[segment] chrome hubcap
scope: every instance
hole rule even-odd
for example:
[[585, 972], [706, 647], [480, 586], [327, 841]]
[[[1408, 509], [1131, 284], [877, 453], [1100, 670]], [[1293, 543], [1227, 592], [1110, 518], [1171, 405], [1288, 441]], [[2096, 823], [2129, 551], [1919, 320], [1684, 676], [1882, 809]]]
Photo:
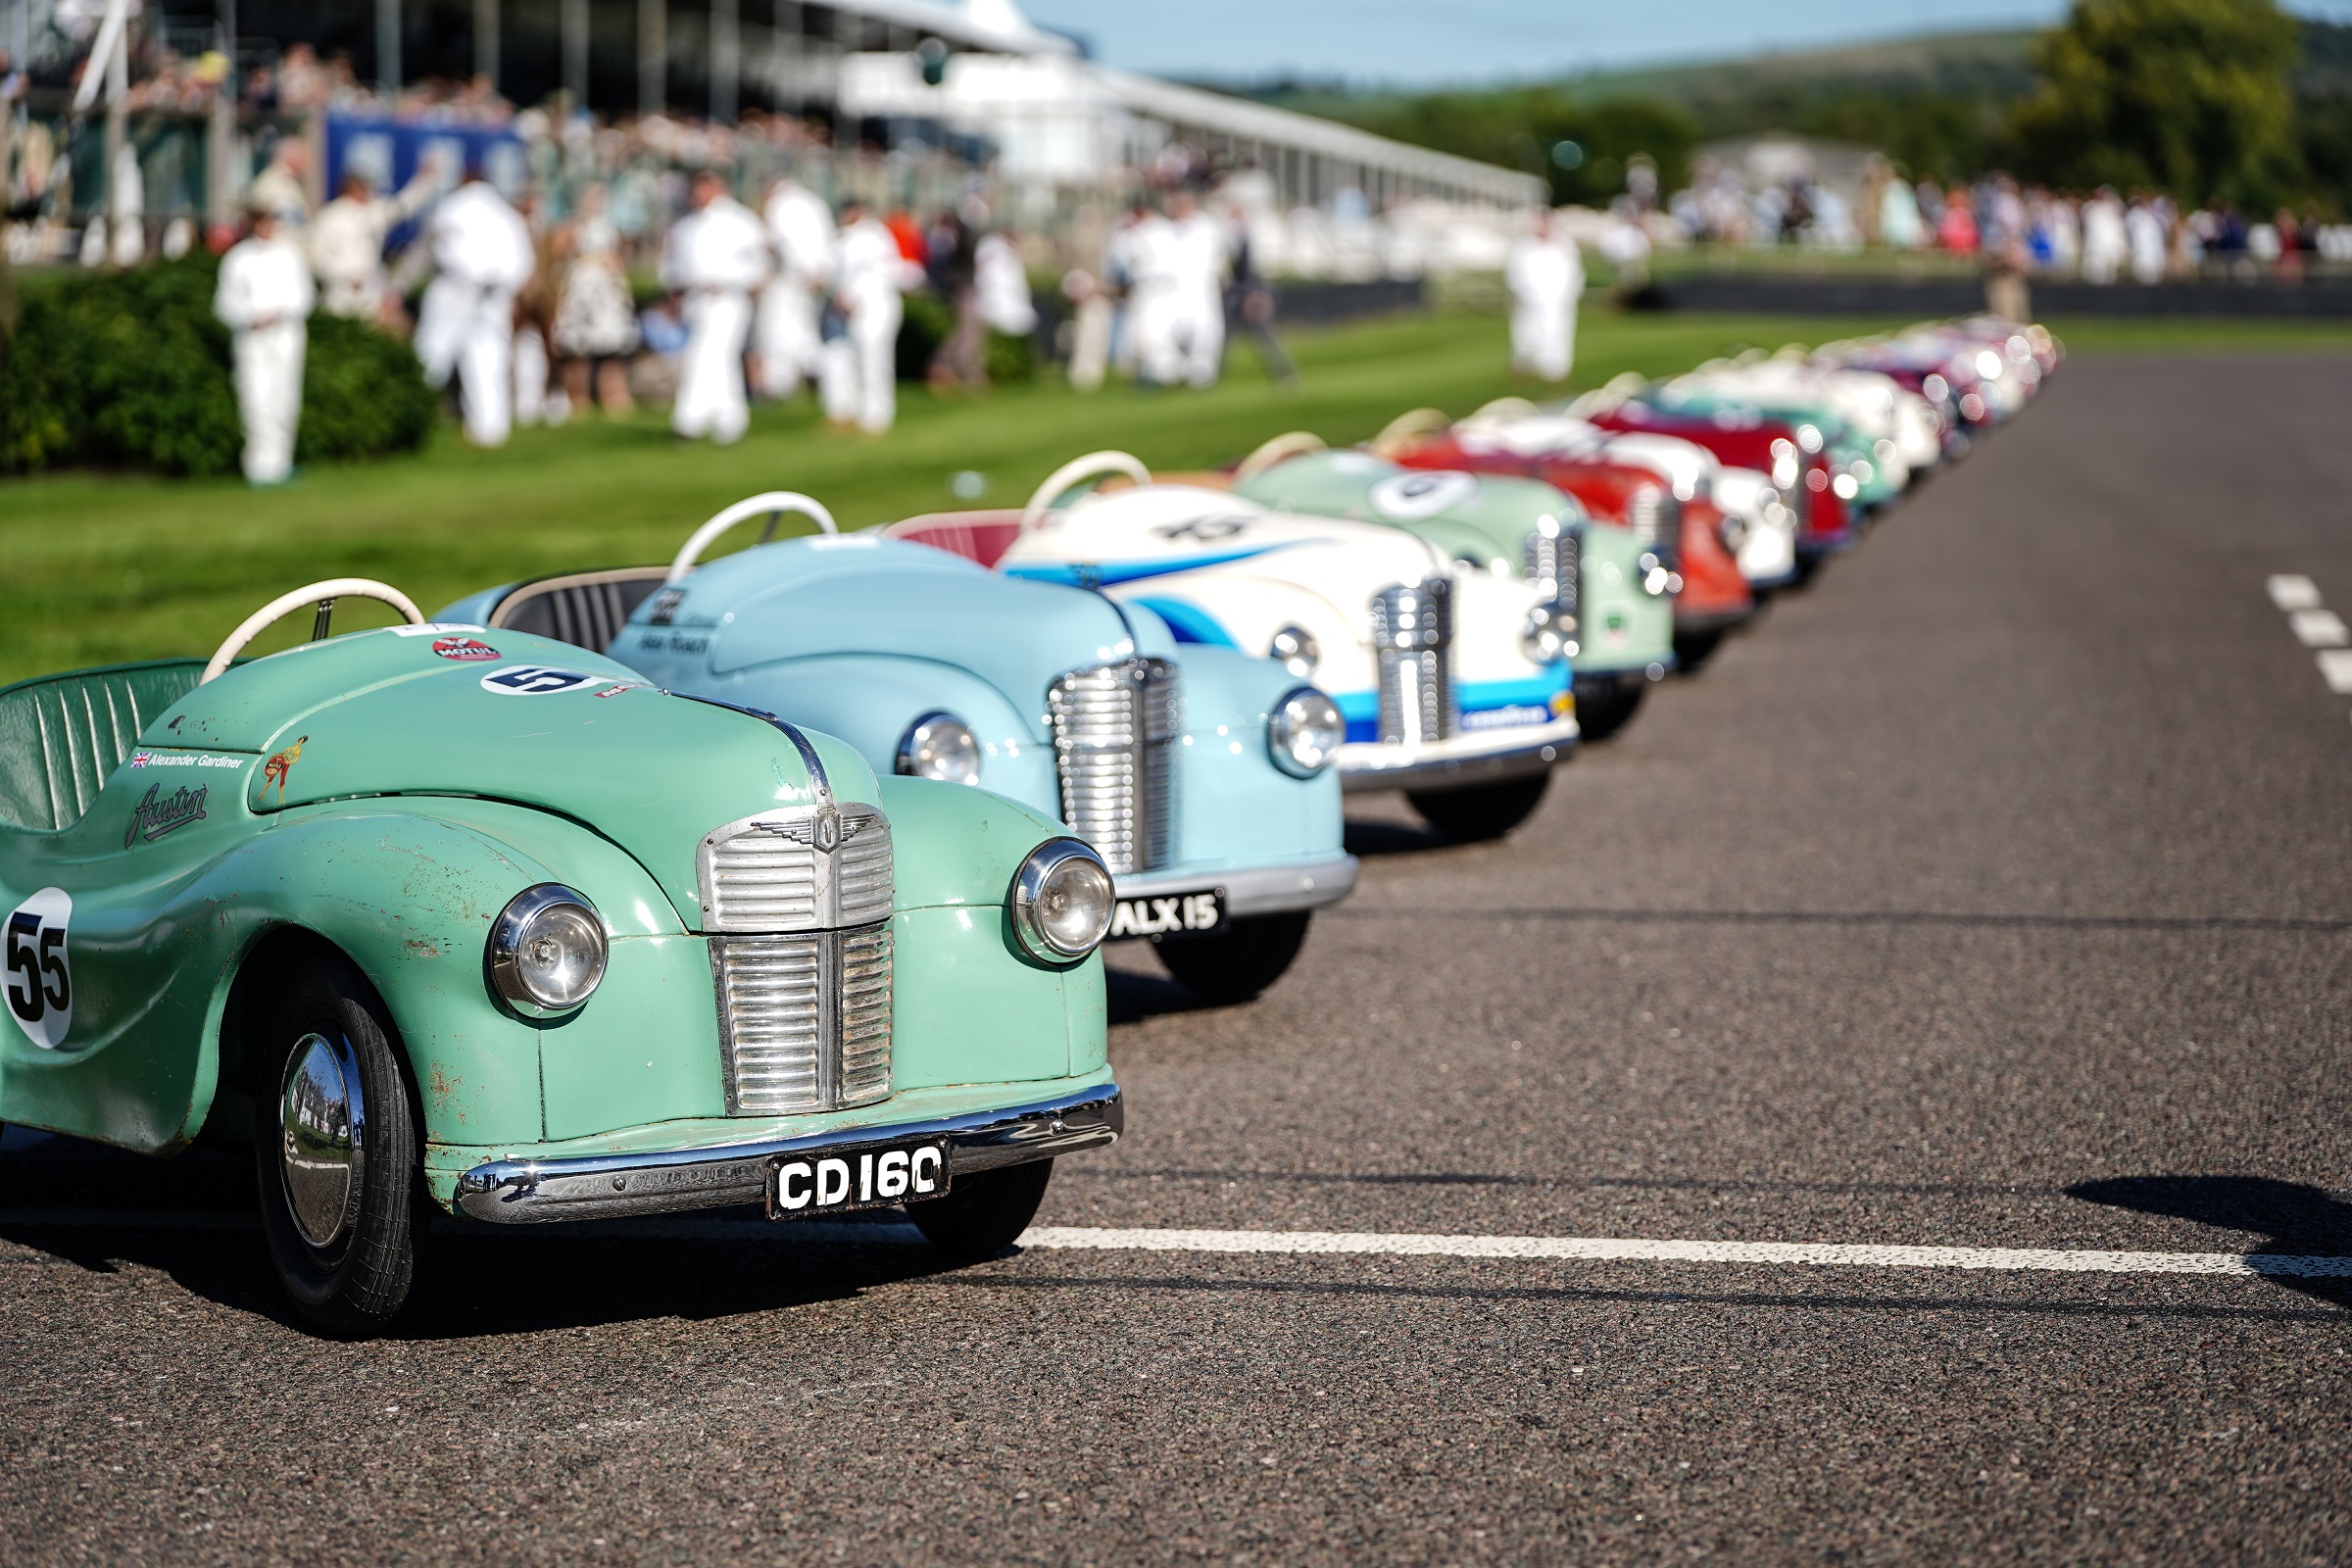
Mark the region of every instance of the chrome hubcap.
[[357, 1065], [346, 1050], [316, 1033], [299, 1040], [291, 1054], [280, 1097], [280, 1170], [288, 1206], [297, 1232], [314, 1248], [326, 1249], [341, 1239], [356, 1221], [364, 1160], [364, 1111]]

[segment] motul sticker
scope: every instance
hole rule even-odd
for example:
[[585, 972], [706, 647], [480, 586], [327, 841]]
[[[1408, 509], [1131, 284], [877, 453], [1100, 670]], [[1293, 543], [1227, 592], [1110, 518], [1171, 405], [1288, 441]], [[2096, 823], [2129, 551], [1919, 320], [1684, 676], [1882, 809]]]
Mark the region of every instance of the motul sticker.
[[431, 645], [431, 652], [440, 658], [460, 662], [493, 662], [501, 657], [496, 649], [478, 639], [469, 637], [443, 637], [435, 640]]
[[35, 1048], [57, 1050], [68, 1040], [73, 1014], [73, 991], [67, 943], [72, 911], [72, 897], [60, 888], [48, 887], [30, 896], [10, 914], [4, 936], [5, 985], [10, 1011]]

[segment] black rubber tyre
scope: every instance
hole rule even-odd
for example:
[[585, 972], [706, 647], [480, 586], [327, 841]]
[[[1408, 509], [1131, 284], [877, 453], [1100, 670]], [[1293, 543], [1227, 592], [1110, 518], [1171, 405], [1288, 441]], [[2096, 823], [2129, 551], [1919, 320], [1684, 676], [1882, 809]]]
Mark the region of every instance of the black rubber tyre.
[[1172, 939], [1155, 943], [1155, 952], [1172, 976], [1200, 1000], [1220, 1006], [1253, 1001], [1286, 972], [1301, 949], [1311, 921], [1311, 910], [1234, 919], [1227, 930], [1214, 935]]
[[[347, 962], [318, 961], [292, 976], [257, 1056], [255, 1161], [265, 1236], [282, 1289], [304, 1319], [332, 1334], [359, 1337], [376, 1331], [398, 1311], [411, 1290], [427, 1208], [418, 1201], [420, 1139], [391, 1022], [370, 986]], [[344, 1228], [325, 1246], [313, 1245], [297, 1226], [282, 1165], [289, 1141], [280, 1125], [281, 1094], [296, 1048], [315, 1035], [339, 1048], [356, 1070], [361, 1100], [360, 1166], [356, 1203]]]
[[1678, 628], [1674, 635], [1674, 645], [1680, 671], [1686, 674], [1694, 673], [1706, 663], [1721, 646], [1725, 636], [1725, 628], [1715, 628], [1686, 631]]
[[1625, 679], [1611, 674], [1588, 681], [1579, 680], [1576, 691], [1576, 710], [1581, 742], [1590, 743], [1607, 739], [1629, 722], [1641, 706], [1649, 683], [1646, 678]]
[[1547, 770], [1494, 784], [1465, 789], [1430, 792], [1406, 791], [1407, 801], [1441, 836], [1457, 843], [1485, 842], [1500, 838], [1522, 823], [1540, 805], [1551, 775]]
[[958, 1261], [974, 1261], [994, 1256], [1012, 1245], [1033, 1219], [1049, 1185], [1054, 1160], [1044, 1159], [956, 1177], [945, 1197], [905, 1205], [909, 1219], [935, 1248]]

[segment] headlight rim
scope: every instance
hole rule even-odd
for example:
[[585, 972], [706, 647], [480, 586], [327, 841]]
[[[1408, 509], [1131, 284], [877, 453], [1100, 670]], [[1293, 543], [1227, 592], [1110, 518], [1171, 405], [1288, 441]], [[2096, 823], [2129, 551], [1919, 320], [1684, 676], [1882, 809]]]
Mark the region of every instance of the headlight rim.
[[[1027, 956], [1054, 968], [1072, 968], [1097, 953], [1108, 935], [1116, 910], [1116, 880], [1098, 851], [1081, 839], [1065, 835], [1047, 840], [1030, 851], [1016, 869], [1005, 899], [1015, 937]], [[1073, 950], [1053, 938], [1037, 906], [1053, 873], [1072, 859], [1084, 859], [1099, 868], [1109, 891], [1099, 935], [1082, 948]]]
[[[610, 966], [610, 938], [599, 909], [585, 894], [563, 883], [543, 882], [525, 889], [511, 899], [494, 921], [485, 947], [485, 966], [490, 989], [503, 1004], [519, 1015], [534, 1020], [564, 1018], [576, 1013], [592, 1000]], [[596, 940], [593, 969], [586, 986], [575, 1000], [552, 1003], [534, 994], [524, 977], [518, 956], [521, 942], [532, 921], [553, 908], [567, 905], [583, 911]]]
[[[1316, 778], [1336, 766], [1339, 748], [1346, 744], [1347, 718], [1334, 698], [1311, 683], [1303, 682], [1283, 692], [1268, 708], [1266, 723], [1266, 745], [1269, 758], [1278, 770], [1294, 778], [1304, 780]], [[1310, 766], [1300, 762], [1278, 736], [1277, 729], [1292, 704], [1305, 698], [1317, 700], [1328, 708], [1339, 738], [1323, 761]]]
[[[1321, 653], [1319, 641], [1308, 628], [1292, 621], [1280, 627], [1269, 637], [1267, 657], [1299, 681], [1308, 683], [1320, 663]], [[1291, 639], [1297, 646], [1287, 654], [1283, 651], [1284, 639]]]
[[[976, 788], [981, 783], [985, 769], [985, 750], [975, 730], [958, 714], [947, 709], [932, 709], [916, 716], [903, 732], [894, 756], [894, 770], [898, 775], [921, 778], [935, 782], [957, 783]], [[943, 722], [959, 728], [970, 743], [973, 760], [970, 778], [943, 779], [917, 770], [913, 764], [918, 736], [926, 727]]]

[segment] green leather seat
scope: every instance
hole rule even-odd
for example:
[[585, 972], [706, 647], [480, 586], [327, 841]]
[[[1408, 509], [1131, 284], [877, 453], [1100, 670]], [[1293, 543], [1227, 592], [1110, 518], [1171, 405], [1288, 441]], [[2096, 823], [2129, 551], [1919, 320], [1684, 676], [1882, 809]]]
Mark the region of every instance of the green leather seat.
[[141, 729], [197, 686], [205, 662], [187, 659], [103, 667], [39, 678], [0, 690], [0, 818], [21, 828], [51, 832], [71, 826], [85, 812], [110, 773], [134, 748]]

